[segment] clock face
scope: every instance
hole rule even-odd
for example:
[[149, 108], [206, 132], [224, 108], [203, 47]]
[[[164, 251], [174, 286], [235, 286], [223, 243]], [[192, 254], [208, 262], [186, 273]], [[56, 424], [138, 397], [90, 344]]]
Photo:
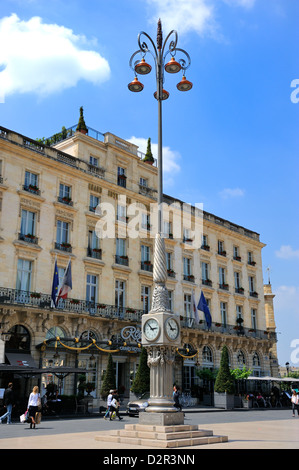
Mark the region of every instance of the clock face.
[[157, 320], [153, 318], [150, 319], [145, 322], [144, 327], [144, 333], [147, 340], [152, 341], [156, 340], [159, 335], [160, 331], [160, 328]]
[[166, 321], [165, 324], [166, 333], [168, 337], [171, 340], [176, 340], [179, 334], [179, 326], [177, 322], [174, 318], [169, 317]]

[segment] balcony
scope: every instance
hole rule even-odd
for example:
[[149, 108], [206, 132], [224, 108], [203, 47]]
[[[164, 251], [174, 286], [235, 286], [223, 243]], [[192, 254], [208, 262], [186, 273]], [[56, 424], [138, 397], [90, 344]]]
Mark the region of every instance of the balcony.
[[66, 205], [73, 206], [73, 202], [70, 197], [65, 197], [67, 196], [61, 197], [59, 195], [58, 199], [58, 203], [59, 202]]
[[208, 245], [203, 244], [202, 246], [201, 244], [201, 249], [205, 250], [206, 251], [210, 251], [210, 246]]
[[212, 287], [212, 281], [208, 279], [202, 279], [202, 284], [206, 286]]
[[188, 274], [184, 274], [183, 277], [184, 280], [190, 282], [194, 283], [195, 282], [195, 278], [194, 275]]
[[71, 253], [72, 253], [72, 246], [68, 243], [61, 243], [55, 242], [55, 249], [66, 252]]
[[239, 256], [234, 256], [233, 259], [234, 261], [238, 261], [241, 262], [241, 257]]
[[184, 328], [213, 332], [231, 336], [232, 335], [240, 336], [248, 338], [260, 339], [264, 339], [276, 342], [277, 340], [277, 334], [273, 332], [266, 332], [268, 331], [244, 327], [239, 325], [235, 325], [225, 324], [218, 322], [213, 322], [209, 329], [205, 321], [200, 319], [199, 324], [196, 324], [194, 318], [185, 316], [181, 318], [181, 327]]
[[244, 288], [240, 287], [235, 287], [235, 293], [244, 295]]
[[124, 255], [115, 255], [115, 263], [120, 265], [127, 266], [129, 265], [129, 261], [128, 256]]
[[91, 257], [92, 258], [101, 260], [102, 258], [102, 250], [99, 248], [87, 248], [87, 257]]
[[153, 266], [151, 262], [152, 261], [141, 261], [141, 270], [147, 271], [149, 272], [153, 272]]
[[[76, 313], [80, 314], [84, 313], [92, 316], [116, 319], [128, 320], [137, 322], [141, 322], [141, 317], [145, 312], [141, 309], [135, 309], [128, 307], [119, 307], [91, 301], [68, 298], [66, 299], [60, 299], [55, 309], [57, 310]], [[6, 305], [25, 306], [28, 308], [54, 310], [51, 301], [51, 294], [47, 294], [0, 287], [0, 304]]]
[[222, 250], [218, 250], [218, 255], [225, 257], [226, 257], [226, 251]]
[[225, 290], [228, 291], [229, 289], [229, 285], [225, 283], [220, 283], [219, 285], [219, 289]]
[[168, 277], [173, 278], [175, 278], [176, 274], [173, 269], [168, 269], [167, 272]]
[[23, 190], [31, 193], [36, 195], [40, 195], [41, 193], [40, 189], [37, 186], [29, 184], [30, 185], [23, 185]]
[[36, 244], [38, 244], [38, 238], [34, 235], [30, 234], [24, 235], [26, 234], [19, 233], [18, 239], [27, 243]]
[[258, 293], [254, 291], [253, 292], [249, 292], [249, 294], [251, 297], [258, 298]]

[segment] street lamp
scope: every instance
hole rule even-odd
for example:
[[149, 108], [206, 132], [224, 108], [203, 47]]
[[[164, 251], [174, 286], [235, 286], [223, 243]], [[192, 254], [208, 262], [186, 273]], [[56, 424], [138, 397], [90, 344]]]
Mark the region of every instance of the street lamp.
[[[145, 59], [146, 54], [150, 54], [154, 60], [156, 75], [156, 89], [154, 96], [158, 103], [158, 232], [155, 239], [153, 279], [155, 285], [152, 298], [152, 306], [150, 312], [142, 316], [142, 343], [148, 353], [148, 364], [150, 368], [150, 394], [149, 405], [146, 409], [146, 413], [140, 414], [140, 421], [145, 424], [149, 422], [162, 425], [173, 424], [180, 424], [184, 422], [183, 413], [179, 412], [174, 408], [172, 395], [173, 369], [176, 350], [181, 346], [180, 320], [179, 315], [175, 314], [170, 311], [168, 290], [166, 288], [167, 272], [165, 246], [162, 234], [162, 215], [163, 193], [162, 177], [163, 173], [162, 160], [162, 101], [169, 99], [169, 92], [165, 90], [163, 86], [165, 77], [164, 72], [174, 74], [183, 71], [183, 78], [177, 85], [178, 91], [189, 91], [192, 87], [192, 83], [187, 80], [185, 76], [187, 70], [191, 63], [190, 57], [187, 52], [177, 47], [178, 36], [176, 31], [172, 30], [163, 42], [161, 19], [159, 19], [157, 27], [157, 40], [156, 45], [147, 33], [141, 32], [138, 36], [139, 49], [131, 56], [129, 64], [135, 75], [134, 80], [127, 86], [131, 92], [141, 92], [145, 86], [137, 79], [137, 74], [146, 75], [150, 73], [152, 69]], [[144, 35], [150, 41], [151, 50], [145, 41], [141, 41]], [[137, 55], [141, 55], [141, 60], [135, 60]]]

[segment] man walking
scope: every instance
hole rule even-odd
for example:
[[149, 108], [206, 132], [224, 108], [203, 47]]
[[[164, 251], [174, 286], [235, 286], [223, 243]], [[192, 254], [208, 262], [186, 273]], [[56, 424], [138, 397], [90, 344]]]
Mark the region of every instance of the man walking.
[[2, 424], [2, 420], [6, 418], [7, 416], [7, 424], [11, 424], [11, 421], [12, 409], [14, 405], [14, 396], [12, 388], [13, 388], [13, 385], [10, 381], [7, 388], [4, 393], [3, 398], [4, 408], [5, 406], [7, 408], [7, 412], [3, 415], [0, 418], [0, 424]]

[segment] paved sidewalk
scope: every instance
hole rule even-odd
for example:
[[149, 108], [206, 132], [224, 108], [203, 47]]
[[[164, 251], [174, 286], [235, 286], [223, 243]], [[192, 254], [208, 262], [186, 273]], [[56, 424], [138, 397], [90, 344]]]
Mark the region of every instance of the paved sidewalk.
[[[191, 451], [201, 449], [299, 449], [299, 417], [292, 418], [291, 411], [279, 412], [225, 412], [216, 410], [211, 413], [196, 413], [188, 412], [185, 416], [185, 421], [199, 424], [201, 429], [212, 430], [215, 435], [228, 435], [228, 443], [215, 444], [178, 448], [177, 450], [187, 449]], [[157, 451], [157, 448], [106, 442], [94, 439], [108, 433], [110, 428], [121, 428], [130, 421], [137, 422], [137, 418], [127, 418], [122, 421], [108, 422], [100, 418], [98, 419], [74, 420], [54, 422], [50, 421], [44, 421], [34, 430], [30, 430], [19, 423], [8, 426], [4, 423], [0, 427], [0, 449], [112, 449], [124, 449], [133, 450], [151, 449]], [[11, 436], [16, 435], [16, 437], [4, 437], [7, 427]], [[171, 448], [166, 451], [171, 453]]]

